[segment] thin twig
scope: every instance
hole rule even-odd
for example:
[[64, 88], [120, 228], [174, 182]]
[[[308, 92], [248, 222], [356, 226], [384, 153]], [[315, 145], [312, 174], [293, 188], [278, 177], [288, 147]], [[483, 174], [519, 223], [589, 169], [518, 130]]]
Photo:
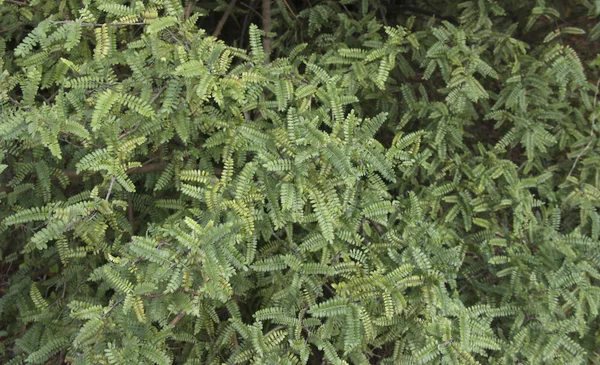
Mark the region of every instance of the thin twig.
[[[78, 24], [82, 25], [80, 26], [90, 27], [111, 26], [116, 26], [137, 25], [145, 25], [147, 24], [142, 22], [140, 23], [128, 23], [124, 22], [106, 23], [87, 23], [83, 22]], [[68, 20], [65, 20], [61, 21], [53, 21], [50, 23], [55, 24], [62, 24], [77, 23], [76, 21]]]
[[290, 12], [294, 17], [297, 21], [298, 17], [297, 16], [287, 1], [288, 0], [283, 0], [286, 6]]
[[218, 37], [220, 34], [227, 20], [234, 8], [237, 1], [238, 0], [231, 0], [219, 21], [213, 33], [213, 37]]
[[152, 98], [149, 102], [149, 105], [152, 105], [164, 91], [167, 87], [167, 85], [165, 85], [158, 90], [158, 91]]
[[169, 324], [169, 326], [173, 327], [174, 326], [181, 320], [186, 313], [184, 312], [186, 311], [181, 311]]
[[239, 344], [237, 338], [237, 336], [235, 330], [232, 334], [233, 343], [236, 350], [237, 349], [239, 348]]
[[241, 5], [242, 5], [248, 9], [250, 11], [257, 15], [261, 20], [262, 23], [262, 14], [257, 11], [254, 7], [254, 5], [253, 7], [254, 1], [249, 5], [242, 2], [241, 1]]
[[169, 33], [175, 42], [175, 43], [179, 43], [179, 40], [172, 31], [167, 28], [165, 30]]
[[105, 200], [108, 201], [112, 191], [116, 178], [117, 177], [113, 177], [110, 184]]
[[115, 301], [112, 306], [108, 309], [108, 311], [102, 313], [101, 316], [101, 317], [105, 317], [106, 316], [119, 304], [124, 301], [124, 299], [120, 299], [116, 301]]
[[[148, 105], [152, 105], [164, 91], [167, 87], [167, 85], [165, 85], [159, 89], [157, 93], [153, 96]], [[141, 123], [141, 120], [136, 123], [136, 124], [132, 130], [123, 133], [116, 139], [121, 139], [128, 135], [129, 135], [135, 132], [139, 127]]]
[[577, 156], [571, 169], [568, 174], [567, 178], [571, 176], [577, 164], [581, 158], [584, 153], [590, 148], [595, 139], [595, 131], [594, 131], [596, 119], [596, 110], [598, 98], [598, 94], [600, 94], [600, 78], [597, 82], [596, 87], [592, 115], [590, 133], [590, 140], [585, 147]]
[[386, 17], [386, 12], [385, 8], [382, 5], [380, 1], [378, 0], [377, 3], [379, 10], [381, 14], [382, 21], [385, 26], [389, 26], [389, 24]]
[[141, 299], [152, 299], [161, 297], [165, 295], [165, 293], [157, 293], [153, 294], [149, 294], [141, 296]]
[[351, 19], [354, 19], [354, 17], [347, 7], [346, 7], [344, 3], [341, 3], [342, 6], [348, 15]]
[[132, 236], [134, 232], [134, 221], [133, 204], [132, 200], [131, 195], [129, 195], [128, 200], [128, 219], [130, 224], [131, 234]]
[[286, 328], [286, 326], [284, 325], [278, 325], [266, 333], [263, 337], [264, 338], [265, 338], [272, 333], [277, 331], [278, 330]]
[[263, 45], [265, 56], [266, 54], [265, 61], [266, 65], [269, 61], [269, 55], [271, 52], [271, 39], [268, 34], [271, 33], [272, 28], [271, 9], [271, 0], [262, 0], [262, 15], [263, 29], [265, 36], [263, 39]]

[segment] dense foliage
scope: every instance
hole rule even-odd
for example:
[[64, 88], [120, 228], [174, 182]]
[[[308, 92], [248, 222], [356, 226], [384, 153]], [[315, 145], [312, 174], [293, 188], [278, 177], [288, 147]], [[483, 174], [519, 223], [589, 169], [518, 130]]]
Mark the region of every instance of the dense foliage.
[[0, 281], [0, 361], [5, 364], [573, 364], [600, 363], [600, 162], [598, 85], [600, 1], [386, 0], [203, 2], [171, 0], [0, 1]]

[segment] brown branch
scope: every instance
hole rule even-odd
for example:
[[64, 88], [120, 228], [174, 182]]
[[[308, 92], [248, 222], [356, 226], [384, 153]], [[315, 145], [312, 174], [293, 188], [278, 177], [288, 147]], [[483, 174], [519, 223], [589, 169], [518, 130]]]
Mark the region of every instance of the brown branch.
[[381, 226], [377, 223], [374, 221], [370, 219], [367, 219], [369, 223], [373, 226], [379, 235], [383, 236], [385, 233], [385, 232]]
[[218, 37], [220, 34], [227, 20], [234, 8], [237, 1], [238, 0], [231, 0], [228, 5], [225, 11], [219, 21], [213, 33], [213, 37]]
[[355, 19], [355, 18], [349, 10], [345, 5], [344, 3], [341, 3], [342, 6], [348, 15], [351, 19]]
[[19, 1], [13, 0], [4, 0], [5, 3], [10, 3], [22, 6], [28, 6], [30, 5], [26, 2]]
[[158, 293], [154, 294], [150, 294], [141, 296], [141, 299], [151, 299], [161, 297], [165, 295], [164, 293]]
[[236, 332], [234, 331], [232, 335], [233, 342], [235, 349], [238, 349], [239, 348], [239, 344], [237, 338]]
[[195, 2], [194, 0], [190, 0], [188, 3], [184, 16], [184, 19], [187, 20], [190, 18], [191, 14], [192, 11], [195, 4]]
[[184, 312], [186, 311], [181, 311], [169, 324], [169, 326], [173, 327], [174, 326], [181, 320], [186, 313]]
[[269, 336], [271, 334], [279, 330], [284, 329], [288, 326], [283, 325], [279, 325], [268, 331], [265, 335], [264, 333], [263, 338], [265, 338]]
[[265, 35], [263, 39], [263, 46], [265, 54], [265, 64], [269, 63], [269, 55], [271, 51], [271, 40], [268, 34], [272, 31], [271, 7], [271, 0], [262, 0], [262, 11], [263, 31]]

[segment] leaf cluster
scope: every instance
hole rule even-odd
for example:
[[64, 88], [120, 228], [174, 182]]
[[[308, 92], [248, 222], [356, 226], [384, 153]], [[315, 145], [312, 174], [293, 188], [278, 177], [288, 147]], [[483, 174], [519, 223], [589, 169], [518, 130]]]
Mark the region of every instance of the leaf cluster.
[[[600, 344], [600, 170], [598, 67], [581, 49], [579, 37], [599, 38], [600, 29], [596, 22], [585, 29], [556, 24], [574, 13], [598, 17], [600, 4], [582, 0], [568, 7], [559, 1], [514, 2], [464, 1], [445, 7], [446, 1], [406, 2], [356, 0], [314, 3], [272, 0], [273, 35], [250, 23], [231, 43], [208, 34], [200, 16], [175, 0], [31, 2], [42, 5], [36, 13], [17, 1], [0, 3], [0, 30], [10, 24], [0, 45], [0, 270], [0, 359], [7, 364], [405, 364], [588, 364], [598, 360]], [[243, 19], [244, 7], [215, 7], [237, 20]], [[22, 37], [15, 27], [25, 17], [34, 24]]]

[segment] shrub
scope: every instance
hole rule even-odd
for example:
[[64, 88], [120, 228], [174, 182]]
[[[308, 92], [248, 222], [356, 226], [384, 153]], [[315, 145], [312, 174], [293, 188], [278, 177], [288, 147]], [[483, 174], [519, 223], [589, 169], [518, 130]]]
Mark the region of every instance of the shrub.
[[69, 2], [4, 0], [0, 8], [2, 68], [0, 79], [0, 236], [2, 240], [1, 352], [4, 363], [138, 364], [464, 364], [586, 364], [598, 359], [600, 291], [600, 168], [598, 74], [593, 41], [600, 36], [598, 3], [468, 1], [463, 3], [370, 1], [315, 2], [263, 0], [261, 20], [242, 3], [183, 4], [175, 0]]

